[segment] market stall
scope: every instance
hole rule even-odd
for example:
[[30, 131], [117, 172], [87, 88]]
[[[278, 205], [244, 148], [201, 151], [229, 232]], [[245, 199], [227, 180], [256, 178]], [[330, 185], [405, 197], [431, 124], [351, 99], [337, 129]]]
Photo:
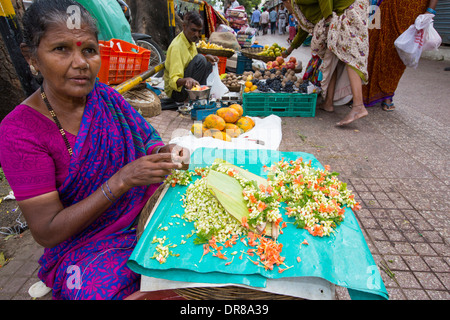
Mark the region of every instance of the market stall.
[[[297, 298], [318, 299], [329, 299], [333, 297], [335, 284], [347, 288], [352, 299], [388, 299], [387, 293], [380, 275], [351, 207], [357, 210], [350, 194], [326, 165], [322, 166], [313, 155], [300, 152], [280, 152], [272, 150], [229, 150], [202, 148], [192, 154], [190, 167], [192, 180], [172, 181], [164, 189], [155, 206], [150, 211], [146, 226], [127, 264], [132, 270], [142, 275], [141, 291], [150, 291], [166, 289], [174, 289], [182, 296], [193, 298], [191, 288], [196, 288], [197, 294], [213, 286], [220, 295], [231, 288], [230, 299], [243, 287], [247, 290], [253, 290], [254, 294], [279, 295]], [[279, 224], [272, 223], [272, 231], [259, 232], [252, 228], [251, 211], [249, 220], [244, 218], [236, 224], [232, 222], [236, 214], [227, 202], [216, 193], [223, 189], [225, 194], [233, 194], [227, 181], [244, 176], [261, 181], [272, 181], [284, 185], [287, 191], [295, 187], [300, 176], [305, 185], [324, 187], [318, 180], [333, 181], [332, 185], [339, 185], [340, 202], [347, 202], [338, 209], [338, 216], [333, 216], [328, 204], [320, 210], [322, 218], [299, 214], [293, 201], [288, 194], [283, 193], [283, 199], [279, 199]], [[215, 217], [213, 222], [209, 222], [195, 215], [196, 210], [192, 211], [193, 206], [200, 206], [211, 203], [202, 198], [198, 204], [189, 202], [205, 195], [202, 183], [215, 190], [216, 207], [207, 207], [208, 212]], [[231, 219], [218, 217], [218, 203], [226, 207], [225, 214], [233, 212]], [[288, 170], [301, 170], [290, 180], [282, 174]], [[204, 228], [209, 223], [214, 223], [216, 230], [207, 233]], [[273, 193], [269, 186], [276, 190], [276, 184], [266, 184], [266, 192]], [[215, 180], [214, 176], [221, 174], [229, 177]], [[251, 208], [252, 198], [249, 194], [246, 204]], [[279, 233], [275, 234], [274, 225], [278, 227]], [[261, 194], [253, 193], [260, 201]], [[326, 205], [322, 201], [318, 208]]]

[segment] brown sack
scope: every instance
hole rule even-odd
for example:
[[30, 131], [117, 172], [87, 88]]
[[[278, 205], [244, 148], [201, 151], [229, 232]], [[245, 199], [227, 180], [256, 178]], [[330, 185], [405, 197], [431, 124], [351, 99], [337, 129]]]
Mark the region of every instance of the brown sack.
[[237, 40], [235, 35], [230, 32], [213, 32], [210, 37], [209, 40], [210, 43], [214, 43], [222, 46], [225, 48], [229, 48], [234, 50], [239, 51], [241, 48]]

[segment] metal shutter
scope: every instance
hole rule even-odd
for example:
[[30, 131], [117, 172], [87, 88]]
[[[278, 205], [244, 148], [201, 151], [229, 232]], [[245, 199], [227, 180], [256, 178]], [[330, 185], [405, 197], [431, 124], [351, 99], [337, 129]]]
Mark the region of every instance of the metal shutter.
[[435, 28], [442, 38], [443, 45], [444, 44], [450, 45], [450, 1], [446, 0], [439, 0], [436, 9], [437, 13], [434, 19], [434, 26]]

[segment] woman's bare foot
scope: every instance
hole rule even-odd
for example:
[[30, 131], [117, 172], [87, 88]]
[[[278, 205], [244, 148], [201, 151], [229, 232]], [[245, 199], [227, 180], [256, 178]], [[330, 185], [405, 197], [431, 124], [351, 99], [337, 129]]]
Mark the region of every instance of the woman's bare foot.
[[318, 108], [328, 112], [334, 112], [334, 107], [331, 103], [331, 105], [326, 103], [323, 103], [318, 105]]
[[335, 125], [339, 126], [343, 126], [351, 123], [356, 120], [364, 117], [368, 115], [368, 112], [363, 104], [356, 106], [352, 106], [352, 108], [350, 112], [340, 121]]

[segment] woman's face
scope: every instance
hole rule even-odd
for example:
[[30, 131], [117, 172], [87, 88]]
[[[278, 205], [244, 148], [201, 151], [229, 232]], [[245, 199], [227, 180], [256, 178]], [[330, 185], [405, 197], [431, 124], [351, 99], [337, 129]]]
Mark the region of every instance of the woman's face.
[[50, 27], [41, 39], [40, 43], [37, 49], [36, 57], [32, 61], [34, 65], [41, 73], [44, 79], [45, 84], [55, 93], [68, 97], [80, 98], [85, 96], [93, 89], [97, 74], [100, 70], [101, 60], [98, 43], [95, 35], [85, 25], [78, 29], [68, 29], [66, 24], [61, 23]]

